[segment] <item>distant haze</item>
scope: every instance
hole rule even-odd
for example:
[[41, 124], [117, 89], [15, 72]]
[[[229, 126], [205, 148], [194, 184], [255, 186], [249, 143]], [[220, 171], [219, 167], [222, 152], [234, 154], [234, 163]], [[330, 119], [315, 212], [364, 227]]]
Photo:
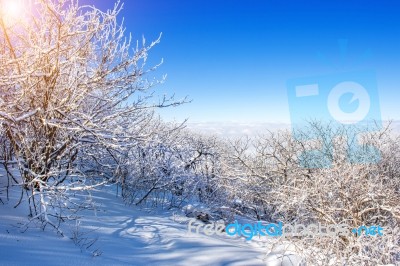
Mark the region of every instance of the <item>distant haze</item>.
[[[219, 136], [225, 138], [233, 139], [243, 137], [243, 136], [254, 137], [258, 135], [268, 133], [268, 131], [291, 130], [291, 125], [287, 123], [279, 123], [257, 122], [248, 122], [250, 123], [238, 122], [226, 121], [224, 122], [189, 122], [186, 124], [188, 129], [194, 130], [196, 132], [207, 134], [211, 134]], [[392, 128], [395, 133], [400, 133], [400, 121], [392, 121]], [[387, 125], [387, 122], [383, 123]]]

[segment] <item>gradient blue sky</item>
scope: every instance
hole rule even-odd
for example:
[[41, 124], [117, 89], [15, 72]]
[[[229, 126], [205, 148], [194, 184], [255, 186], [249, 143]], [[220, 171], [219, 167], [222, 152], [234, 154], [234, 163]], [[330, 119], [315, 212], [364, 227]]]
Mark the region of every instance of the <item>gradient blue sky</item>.
[[[134, 39], [141, 39], [142, 35], [149, 41], [154, 40], [162, 32], [163, 36], [160, 44], [150, 52], [150, 63], [158, 63], [163, 57], [164, 63], [154, 75], [159, 78], [163, 73], [168, 75], [166, 83], [157, 87], [157, 94], [175, 94], [177, 99], [187, 96], [194, 102], [160, 112], [165, 120], [190, 118], [190, 121], [290, 122], [286, 85], [288, 79], [370, 69], [376, 71], [383, 119], [400, 119], [400, 72], [400, 1], [295, 1], [269, 0], [263, 1], [179, 0], [125, 0], [123, 14], [128, 32], [132, 32]], [[110, 7], [113, 1], [106, 1], [85, 0], [102, 9]]]

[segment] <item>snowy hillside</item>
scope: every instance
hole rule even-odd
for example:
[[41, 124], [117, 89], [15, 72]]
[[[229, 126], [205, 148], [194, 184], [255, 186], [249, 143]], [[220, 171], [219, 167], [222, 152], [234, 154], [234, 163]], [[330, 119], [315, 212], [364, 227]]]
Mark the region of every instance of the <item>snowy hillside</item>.
[[263, 250], [256, 241], [251, 243], [239, 238], [223, 237], [211, 237], [204, 235], [189, 234], [187, 230], [187, 217], [166, 211], [152, 212], [133, 208], [124, 204], [121, 199], [116, 197], [112, 186], [94, 192], [94, 198], [99, 203], [99, 207], [95, 212], [86, 211], [79, 227], [79, 231], [82, 235], [82, 242], [92, 243], [90, 241], [98, 239], [88, 250], [84, 246], [82, 251], [70, 238], [76, 233], [75, 221], [63, 226], [65, 237], [58, 236], [50, 227], [43, 232], [37, 225], [31, 224], [27, 230], [24, 224], [28, 222], [27, 211], [27, 206], [21, 206], [16, 209], [12, 208], [18, 200], [18, 194], [12, 196], [8, 202], [4, 200], [4, 205], [0, 204], [1, 215], [0, 226], [0, 265], [7, 265], [265, 265]]

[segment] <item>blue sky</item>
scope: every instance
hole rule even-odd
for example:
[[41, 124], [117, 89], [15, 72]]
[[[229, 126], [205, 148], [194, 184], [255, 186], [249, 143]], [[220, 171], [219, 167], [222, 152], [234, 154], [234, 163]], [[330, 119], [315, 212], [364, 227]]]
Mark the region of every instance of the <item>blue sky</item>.
[[[125, 2], [122, 14], [128, 31], [132, 32], [134, 39], [141, 39], [142, 35], [149, 41], [154, 40], [162, 32], [163, 36], [160, 44], [150, 52], [150, 63], [158, 63], [163, 57], [164, 63], [154, 75], [159, 78], [163, 73], [168, 75], [166, 83], [157, 87], [157, 94], [175, 94], [177, 99], [187, 96], [194, 101], [182, 106], [161, 111], [160, 114], [167, 120], [188, 118], [192, 121], [290, 122], [286, 81], [293, 78], [335, 74], [356, 71], [375, 70], [380, 100], [380, 105], [383, 119], [400, 119], [398, 103], [400, 99], [400, 52], [400, 3], [393, 1], [286, 1], [279, 0], [253, 1], [192, 0], [188, 1], [168, 0], [130, 0]], [[111, 6], [112, 1], [104, 2], [90, 0], [101, 9]]]

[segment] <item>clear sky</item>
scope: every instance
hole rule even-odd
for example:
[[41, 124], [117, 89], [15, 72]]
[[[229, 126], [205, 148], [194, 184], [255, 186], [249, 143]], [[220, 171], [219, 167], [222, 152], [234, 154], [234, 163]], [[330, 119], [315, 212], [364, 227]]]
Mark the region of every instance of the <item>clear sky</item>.
[[[141, 39], [142, 35], [149, 41], [154, 40], [162, 31], [163, 35], [161, 42], [150, 54], [150, 62], [156, 63], [163, 58], [165, 62], [154, 76], [168, 75], [166, 83], [157, 88], [157, 94], [175, 94], [177, 99], [188, 96], [193, 102], [180, 107], [170, 109], [160, 112], [166, 120], [188, 118], [192, 121], [290, 122], [286, 81], [294, 78], [334, 74], [352, 71], [375, 70], [383, 119], [400, 119], [400, 52], [400, 2], [392, 0], [374, 1], [301, 1], [269, 0], [261, 1], [183, 0], [125, 0], [123, 14], [128, 32], [132, 32], [134, 39]], [[110, 6], [112, 1], [85, 0], [103, 9]]]

